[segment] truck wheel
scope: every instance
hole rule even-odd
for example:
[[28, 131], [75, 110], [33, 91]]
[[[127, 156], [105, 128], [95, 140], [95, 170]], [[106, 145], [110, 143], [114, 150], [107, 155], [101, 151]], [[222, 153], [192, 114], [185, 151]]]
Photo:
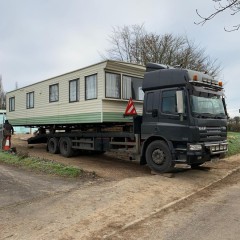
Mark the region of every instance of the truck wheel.
[[54, 137], [52, 139], [51, 137], [48, 141], [47, 145], [49, 153], [55, 154], [59, 153], [59, 150], [58, 139]]
[[72, 143], [70, 138], [66, 137], [62, 137], [61, 139], [60, 137], [59, 148], [60, 146], [60, 151], [61, 155], [63, 155], [65, 157], [70, 157], [72, 156], [74, 152], [72, 148]]
[[146, 160], [148, 165], [152, 170], [163, 173], [171, 171], [173, 169], [174, 165], [172, 161], [171, 153], [166, 143], [160, 140], [155, 140], [148, 145], [146, 152]]

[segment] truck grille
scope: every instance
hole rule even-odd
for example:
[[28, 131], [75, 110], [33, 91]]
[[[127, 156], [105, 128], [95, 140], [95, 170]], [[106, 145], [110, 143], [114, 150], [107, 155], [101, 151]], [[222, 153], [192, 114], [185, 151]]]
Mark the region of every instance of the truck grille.
[[224, 127], [205, 127], [207, 128], [203, 131], [200, 130], [200, 140], [201, 142], [206, 141], [214, 141], [225, 140], [227, 135], [226, 128]]

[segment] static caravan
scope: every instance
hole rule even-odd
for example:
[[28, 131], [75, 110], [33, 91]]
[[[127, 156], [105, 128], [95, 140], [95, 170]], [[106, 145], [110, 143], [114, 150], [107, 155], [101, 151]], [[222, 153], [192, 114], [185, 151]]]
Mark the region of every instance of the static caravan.
[[0, 109], [0, 125], [3, 125], [4, 121], [5, 123], [6, 115], [6, 110], [4, 110]]
[[[23, 133], [24, 134], [33, 132], [37, 130], [37, 128], [25, 128], [24, 126], [20, 126], [18, 127], [14, 127], [14, 133], [17, 134]], [[5, 121], [7, 118], [6, 114], [6, 110], [0, 110], [0, 133], [1, 131], [0, 135], [0, 139], [2, 139], [2, 135], [3, 125]]]
[[7, 93], [7, 115], [10, 122], [15, 126], [30, 126], [53, 125], [76, 124], [88, 123], [127, 122], [132, 120], [123, 116], [129, 97], [133, 99], [138, 115], [142, 113], [142, 108], [144, 95], [142, 89], [142, 82], [145, 70], [144, 66], [123, 62], [109, 60], [108, 60], [74, 71], [42, 81], [13, 91]]

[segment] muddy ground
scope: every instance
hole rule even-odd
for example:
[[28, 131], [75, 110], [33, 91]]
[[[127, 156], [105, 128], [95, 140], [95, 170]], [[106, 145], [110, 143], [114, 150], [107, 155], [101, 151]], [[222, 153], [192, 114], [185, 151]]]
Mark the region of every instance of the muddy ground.
[[[76, 166], [88, 171], [93, 171], [100, 177], [87, 179], [65, 179], [31, 172], [4, 165], [0, 165], [0, 239], [57, 239], [61, 240], [68, 239], [116, 239], [118, 233], [124, 230], [131, 229], [138, 231], [138, 223], [157, 215], [169, 208], [176, 208], [182, 201], [223, 178], [239, 167], [240, 156], [236, 156], [216, 162], [211, 162], [196, 171], [186, 167], [179, 167], [173, 175], [153, 175], [147, 166], [140, 166], [137, 162], [123, 160], [120, 156], [98, 155], [83, 155], [71, 158], [64, 158], [59, 155], [53, 155], [45, 152], [45, 145], [36, 145], [30, 148], [24, 140], [26, 136], [15, 136], [12, 144], [20, 151], [27, 151], [29, 155], [36, 156]], [[128, 239], [125, 234], [123, 239]]]

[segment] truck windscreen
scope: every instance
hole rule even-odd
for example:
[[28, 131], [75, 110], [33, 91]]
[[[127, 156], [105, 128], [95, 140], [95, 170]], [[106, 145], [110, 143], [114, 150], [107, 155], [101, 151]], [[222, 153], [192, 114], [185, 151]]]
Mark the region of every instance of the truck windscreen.
[[220, 95], [211, 94], [204, 92], [205, 93], [200, 92], [196, 92], [192, 95], [190, 95], [191, 109], [192, 113], [194, 117], [203, 118], [216, 118], [223, 119], [227, 118], [224, 107], [223, 102], [222, 96]]

